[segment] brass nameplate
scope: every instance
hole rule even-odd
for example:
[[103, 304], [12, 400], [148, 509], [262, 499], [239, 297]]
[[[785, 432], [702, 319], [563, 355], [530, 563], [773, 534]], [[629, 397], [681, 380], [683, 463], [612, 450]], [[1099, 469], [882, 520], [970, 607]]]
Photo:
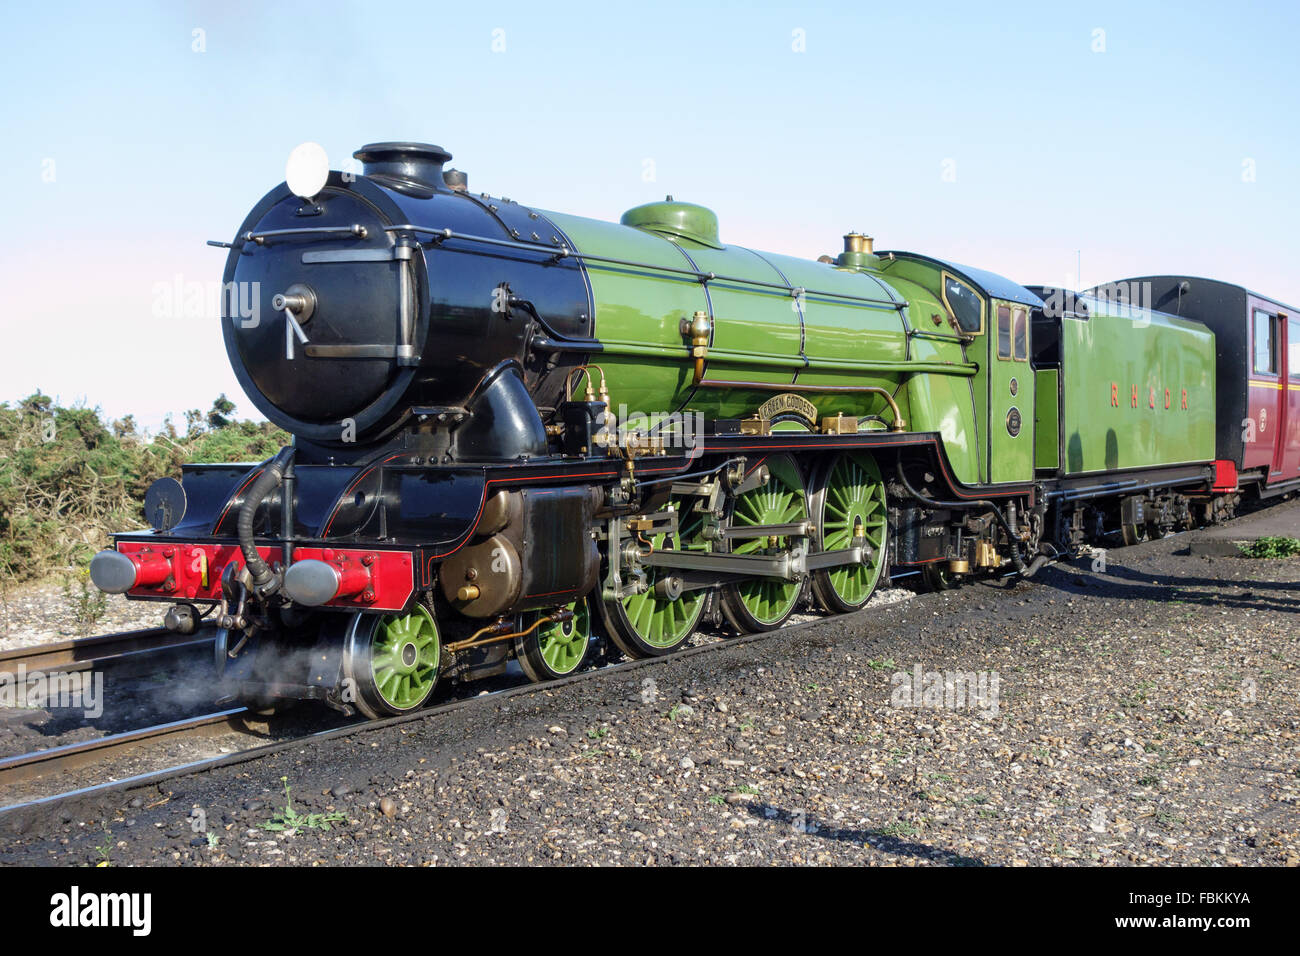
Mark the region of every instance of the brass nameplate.
[[759, 408], [757, 414], [759, 418], [771, 421], [782, 415], [792, 415], [801, 419], [811, 428], [816, 424], [816, 409], [813, 403], [799, 395], [792, 393], [781, 393], [763, 403]]

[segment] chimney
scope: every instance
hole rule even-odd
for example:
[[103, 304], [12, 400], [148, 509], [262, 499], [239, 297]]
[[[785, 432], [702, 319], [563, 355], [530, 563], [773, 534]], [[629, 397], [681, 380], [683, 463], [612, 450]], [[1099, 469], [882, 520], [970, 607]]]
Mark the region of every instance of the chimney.
[[430, 195], [439, 188], [447, 188], [443, 176], [443, 164], [452, 159], [451, 154], [436, 145], [408, 142], [385, 142], [365, 145], [352, 156], [363, 163], [363, 174], [387, 187], [414, 195]]

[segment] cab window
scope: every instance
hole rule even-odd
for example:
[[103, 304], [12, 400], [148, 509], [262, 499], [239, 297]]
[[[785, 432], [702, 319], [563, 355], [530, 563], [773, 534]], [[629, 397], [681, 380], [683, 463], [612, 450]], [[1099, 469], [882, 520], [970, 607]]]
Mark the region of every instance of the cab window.
[[1275, 317], [1261, 310], [1254, 310], [1253, 325], [1253, 369], [1255, 373], [1270, 374], [1277, 374], [1277, 361], [1275, 342]]
[[983, 329], [983, 311], [979, 295], [970, 287], [950, 275], [943, 274], [943, 299], [946, 306], [962, 332], [970, 334], [979, 334]]
[[1011, 309], [1007, 306], [997, 306], [997, 326], [998, 348], [997, 355], [999, 359], [1011, 360], [1012, 356], [1012, 334]]
[[1013, 333], [1014, 359], [1018, 361], [1026, 361], [1028, 357], [1028, 311], [1023, 308], [1013, 309]]

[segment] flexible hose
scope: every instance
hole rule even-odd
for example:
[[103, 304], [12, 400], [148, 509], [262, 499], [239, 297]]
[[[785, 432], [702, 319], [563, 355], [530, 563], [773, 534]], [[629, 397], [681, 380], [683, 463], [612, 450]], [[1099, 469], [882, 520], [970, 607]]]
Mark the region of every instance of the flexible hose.
[[1025, 578], [1033, 577], [1038, 571], [1054, 558], [1044, 553], [1039, 553], [1025, 569], [1021, 571], [1021, 576]]
[[295, 452], [294, 446], [285, 446], [264, 465], [262, 472], [250, 488], [241, 507], [237, 521], [237, 538], [255, 589], [260, 594], [274, 593], [275, 574], [258, 552], [254, 540], [254, 518], [259, 505], [281, 482], [285, 471]]

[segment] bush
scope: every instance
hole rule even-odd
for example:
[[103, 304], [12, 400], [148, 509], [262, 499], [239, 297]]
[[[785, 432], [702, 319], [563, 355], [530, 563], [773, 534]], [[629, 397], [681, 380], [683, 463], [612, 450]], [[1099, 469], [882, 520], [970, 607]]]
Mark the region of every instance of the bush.
[[288, 435], [269, 423], [232, 420], [234, 405], [222, 394], [206, 415], [194, 409], [186, 413], [187, 431], [181, 437], [169, 419], [160, 435], [142, 436], [132, 416], [105, 423], [98, 409], [56, 406], [50, 397], [37, 392], [13, 406], [0, 402], [0, 585], [42, 577], [55, 569], [74, 570], [84, 566], [92, 554], [108, 545], [110, 532], [144, 527], [143, 498], [147, 487], [161, 475], [179, 476], [183, 462], [263, 461], [290, 440]]
[[1287, 558], [1300, 554], [1300, 540], [1291, 537], [1279, 536], [1264, 536], [1247, 545], [1240, 548], [1243, 555], [1250, 558], [1269, 559]]

